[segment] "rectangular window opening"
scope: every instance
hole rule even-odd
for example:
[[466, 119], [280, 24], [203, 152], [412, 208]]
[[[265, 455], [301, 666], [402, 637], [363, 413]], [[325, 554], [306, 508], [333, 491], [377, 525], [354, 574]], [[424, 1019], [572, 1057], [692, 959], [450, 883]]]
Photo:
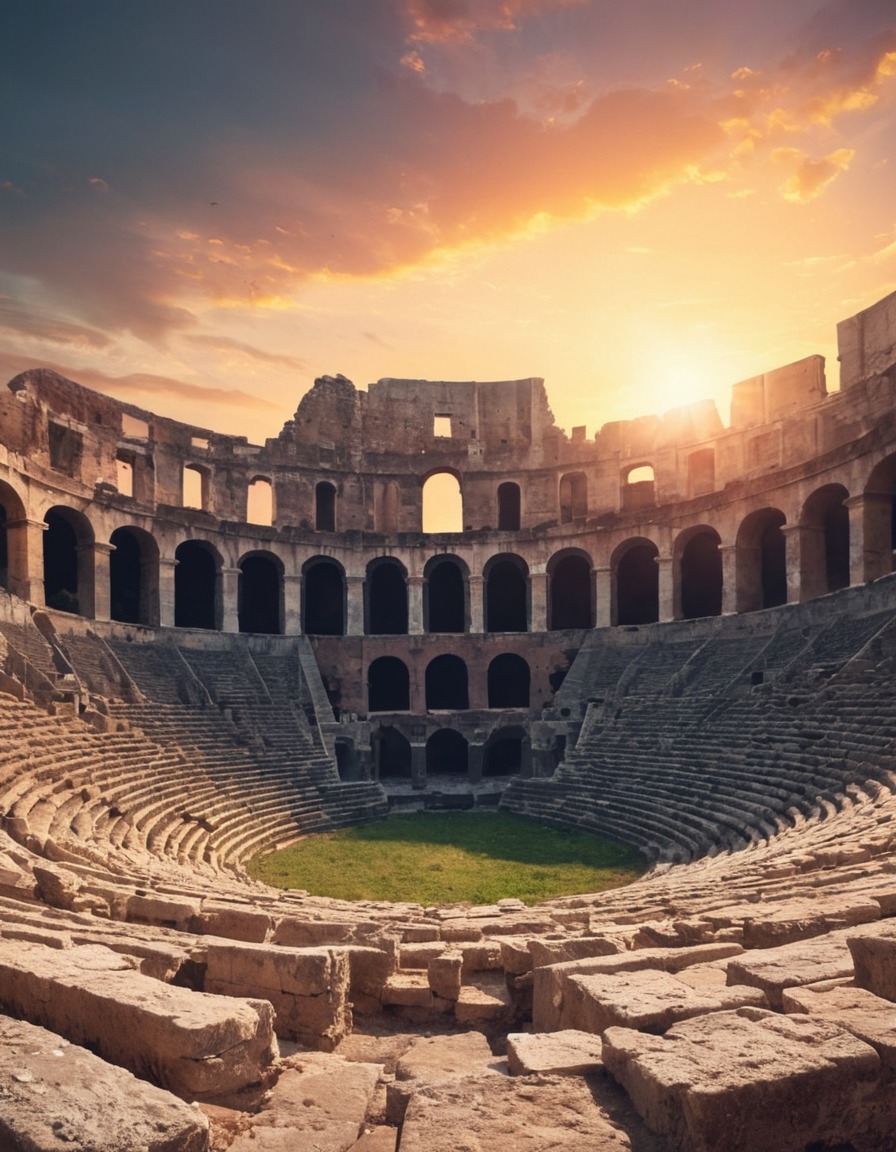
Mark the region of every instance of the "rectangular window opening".
[[452, 434], [451, 418], [450, 414], [436, 414], [434, 417], [433, 436], [438, 437], [446, 437], [450, 438]]

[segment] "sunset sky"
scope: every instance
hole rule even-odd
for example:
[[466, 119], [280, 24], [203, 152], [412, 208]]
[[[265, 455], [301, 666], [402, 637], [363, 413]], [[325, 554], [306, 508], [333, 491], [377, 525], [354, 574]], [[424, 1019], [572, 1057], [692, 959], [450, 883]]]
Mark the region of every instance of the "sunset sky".
[[896, 289], [896, 0], [756, 0], [740, 5], [707, 0], [2, 0], [0, 21], [0, 376], [41, 364], [141, 407], [257, 442], [277, 434], [317, 375], [343, 373], [361, 387], [383, 376], [484, 381], [543, 375], [557, 422], [566, 429], [667, 410], [696, 398], [713, 397], [726, 421], [731, 383], [817, 351], [828, 357], [829, 387], [837, 384], [835, 323]]

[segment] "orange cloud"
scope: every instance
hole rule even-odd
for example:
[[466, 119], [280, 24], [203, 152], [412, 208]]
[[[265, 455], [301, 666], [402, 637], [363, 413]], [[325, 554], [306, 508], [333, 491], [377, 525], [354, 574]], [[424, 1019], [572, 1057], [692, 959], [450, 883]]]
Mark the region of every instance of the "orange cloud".
[[470, 42], [478, 32], [488, 30], [513, 30], [519, 18], [535, 16], [551, 9], [582, 6], [588, 0], [406, 0], [406, 13], [414, 29], [409, 38], [413, 42], [427, 43]]
[[786, 200], [796, 203], [805, 203], [814, 199], [843, 171], [847, 169], [854, 155], [854, 150], [845, 148], [840, 149], [818, 160], [813, 160], [799, 150], [790, 148], [779, 148], [772, 153], [773, 159], [795, 168], [782, 186], [782, 194]]

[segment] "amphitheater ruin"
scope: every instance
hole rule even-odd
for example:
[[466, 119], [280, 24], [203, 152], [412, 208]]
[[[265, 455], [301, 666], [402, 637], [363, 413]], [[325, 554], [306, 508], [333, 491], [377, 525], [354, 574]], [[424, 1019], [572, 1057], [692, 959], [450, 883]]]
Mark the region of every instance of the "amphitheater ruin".
[[[114, 401], [43, 369], [22, 372], [0, 394], [0, 1063], [0, 1148], [5, 1152], [279, 1152], [585, 1152], [888, 1152], [896, 1135], [896, 293], [838, 325], [840, 390], [829, 391], [819, 355], [735, 385], [728, 427], [709, 402], [568, 436], [554, 424], [541, 379], [482, 384], [381, 379], [363, 391], [341, 376], [319, 378], [280, 433], [258, 446]], [[616, 838], [642, 851], [650, 869], [628, 887], [525, 905], [511, 898], [490, 906], [351, 903], [269, 888], [247, 877], [248, 860], [310, 834], [413, 809], [498, 808]], [[459, 488], [455, 523], [423, 531], [434, 481]]]

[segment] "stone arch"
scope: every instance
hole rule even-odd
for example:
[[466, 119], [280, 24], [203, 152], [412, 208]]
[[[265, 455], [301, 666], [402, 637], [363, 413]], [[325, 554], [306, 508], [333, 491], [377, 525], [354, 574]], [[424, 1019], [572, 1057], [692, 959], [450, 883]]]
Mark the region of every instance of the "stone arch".
[[129, 525], [116, 528], [109, 540], [113, 548], [109, 560], [110, 598], [110, 616], [113, 621], [156, 627], [160, 620], [159, 597], [159, 547], [154, 537], [148, 532], [136, 526]]
[[44, 595], [47, 607], [93, 618], [95, 606], [94, 532], [88, 518], [74, 509], [64, 506], [53, 506], [44, 517], [47, 528], [43, 535]]
[[307, 635], [344, 635], [346, 615], [346, 585], [344, 569], [338, 562], [328, 557], [318, 556], [310, 559], [303, 565], [302, 630]]
[[497, 491], [498, 515], [498, 531], [519, 531], [521, 522], [521, 493], [519, 484], [507, 480], [499, 485]]
[[436, 657], [427, 665], [425, 673], [425, 697], [427, 710], [465, 710], [469, 708], [468, 674], [466, 663], [459, 656], [452, 654], [443, 654]]
[[245, 554], [239, 561], [238, 608], [239, 632], [246, 633], [281, 635], [284, 631], [284, 565], [279, 557], [267, 551], [256, 551]]
[[583, 471], [562, 474], [559, 483], [559, 501], [560, 523], [569, 523], [578, 518], [586, 516], [588, 509], [588, 492], [587, 477]]
[[426, 766], [427, 776], [436, 775], [467, 775], [469, 755], [468, 742], [459, 732], [449, 728], [443, 728], [433, 733], [426, 742]]
[[373, 735], [373, 745], [375, 776], [379, 779], [412, 779], [412, 751], [410, 743], [406, 736], [393, 726], [387, 725], [378, 728]]
[[698, 525], [684, 531], [677, 537], [673, 550], [674, 561], [676, 618], [689, 619], [721, 615], [722, 609], [723, 581], [722, 559], [720, 550], [721, 538], [715, 529], [706, 525]]
[[487, 674], [488, 708], [528, 708], [530, 703], [530, 687], [531, 675], [529, 665], [523, 657], [515, 653], [500, 653], [489, 664]]
[[424, 569], [423, 603], [425, 630], [431, 633], [463, 633], [467, 631], [469, 618], [468, 595], [468, 570], [466, 564], [456, 556], [441, 554], [430, 558]]
[[530, 754], [529, 740], [523, 728], [515, 726], [498, 729], [491, 734], [483, 748], [482, 771], [482, 778], [518, 775], [523, 771]]
[[577, 549], [567, 549], [553, 555], [547, 564], [548, 587], [548, 630], [590, 628], [594, 626], [594, 615], [592, 571], [592, 562], [589, 554]]
[[806, 600], [850, 586], [850, 545], [849, 512], [845, 502], [849, 496], [848, 490], [841, 484], [832, 483], [821, 487], [811, 494], [804, 503], [801, 513], [799, 538], [800, 542], [800, 600]]
[[319, 481], [315, 487], [315, 530], [320, 531], [327, 531], [332, 532], [336, 531], [337, 518], [336, 514], [337, 492], [335, 485], [328, 481]]
[[367, 677], [367, 702], [368, 712], [387, 712], [410, 711], [410, 684], [408, 668], [401, 659], [391, 656], [383, 656], [372, 661], [368, 668]]
[[266, 476], [256, 476], [249, 482], [247, 493], [247, 523], [272, 526], [274, 518], [274, 501], [273, 484], [270, 478]]
[[222, 561], [219, 553], [209, 542], [202, 540], [189, 540], [181, 543], [175, 551], [175, 626], [179, 627], [215, 630], [221, 628], [223, 619], [222, 585], [221, 574]]
[[636, 537], [623, 542], [614, 552], [610, 562], [614, 594], [614, 622], [619, 625], [632, 626], [655, 622], [659, 619], [659, 586], [658, 549], [655, 543], [645, 538]]
[[391, 557], [378, 557], [368, 563], [364, 591], [365, 631], [367, 635], [405, 635], [408, 631], [408, 598], [406, 569], [399, 561]]
[[440, 469], [432, 472], [425, 476], [422, 483], [422, 532], [427, 533], [463, 532], [464, 527], [462, 486], [459, 474], [451, 469]]
[[747, 612], [786, 604], [787, 598], [786, 543], [782, 528], [786, 521], [784, 513], [779, 509], [767, 507], [751, 512], [741, 523], [736, 539], [737, 583], [737, 612]]
[[30, 598], [27, 593], [29, 576], [26, 513], [24, 504], [18, 493], [9, 485], [0, 480], [0, 586], [26, 599]]
[[527, 632], [529, 625], [529, 573], [527, 563], [520, 557], [509, 552], [490, 558], [484, 569], [484, 628], [486, 632]]
[[865, 581], [875, 580], [896, 570], [896, 453], [878, 462], [870, 473], [863, 492], [863, 577]]

